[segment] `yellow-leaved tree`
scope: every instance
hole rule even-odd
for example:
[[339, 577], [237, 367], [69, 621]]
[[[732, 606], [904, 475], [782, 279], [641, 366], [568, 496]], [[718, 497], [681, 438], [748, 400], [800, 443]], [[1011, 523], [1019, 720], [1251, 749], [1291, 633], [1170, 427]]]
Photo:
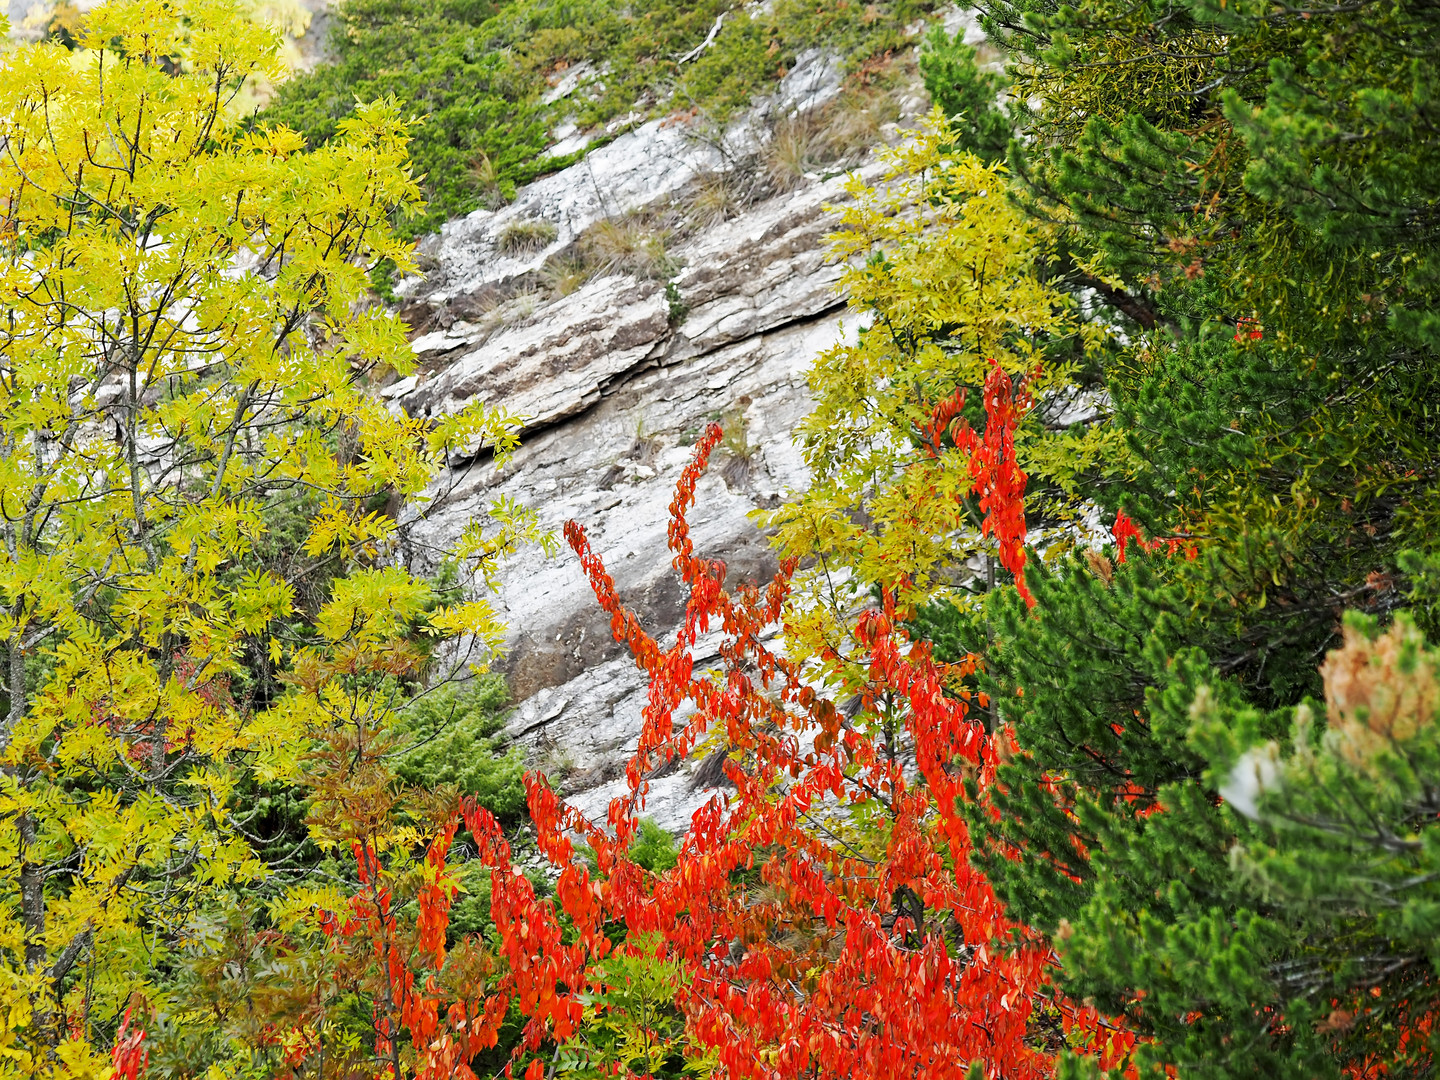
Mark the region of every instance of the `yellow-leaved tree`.
[[[876, 185], [854, 176], [846, 188], [852, 199], [836, 210], [841, 228], [831, 238], [832, 254], [849, 262], [840, 284], [862, 324], [856, 339], [839, 343], [818, 356], [808, 376], [817, 407], [801, 424], [797, 436], [812, 478], [808, 489], [790, 494], [782, 508], [756, 516], [777, 531], [777, 544], [811, 566], [800, 574], [790, 630], [805, 655], [834, 656], [845, 652], [846, 631], [876, 589], [885, 589], [903, 618], [942, 595], [963, 605], [995, 583], [1007, 562], [1019, 565], [1026, 534], [1038, 525], [1063, 544], [1084, 513], [1071, 494], [1073, 476], [1113, 451], [1104, 432], [1083, 424], [1087, 391], [1078, 377], [1086, 350], [1104, 341], [1108, 330], [1087, 320], [1050, 270], [1056, 240], [1051, 230], [1015, 203], [1005, 167], [954, 149], [955, 138], [938, 109], [899, 145], [879, 151], [887, 169]], [[1029, 481], [1029, 516], [1000, 521], [1003, 511], [1016, 511]], [[984, 432], [1003, 412], [1015, 430]], [[1004, 474], [1002, 457], [1029, 475]]]
[[[0, 1076], [110, 1075], [107, 1043], [127, 1002], [186, 940], [190, 916], [212, 892], [263, 879], [269, 870], [238, 824], [245, 784], [294, 777], [338, 726], [369, 730], [394, 702], [369, 680], [422, 678], [437, 641], [495, 643], [500, 627], [484, 601], [447, 602], [395, 558], [395, 522], [378, 507], [423, 493], [450, 445], [511, 449], [515, 425], [480, 409], [424, 423], [390, 413], [363, 387], [369, 371], [412, 362], [402, 323], [363, 302], [368, 269], [381, 259], [414, 265], [388, 223], [420, 197], [407, 165], [408, 122], [391, 103], [360, 107], [331, 144], [308, 153], [292, 131], [239, 129], [226, 108], [250, 77], [276, 74], [277, 33], [256, 25], [241, 0], [112, 0], [87, 16], [78, 52], [50, 43], [15, 48], [0, 68], [0, 641], [5, 655], [0, 770]], [[266, 542], [267, 508], [283, 497], [306, 507], [304, 552], [344, 564], [333, 587], [297, 602], [297, 582], [254, 554]], [[477, 523], [456, 555], [486, 564], [535, 527], [526, 514], [504, 506], [489, 525]], [[274, 675], [294, 667], [307, 674], [287, 685]]]

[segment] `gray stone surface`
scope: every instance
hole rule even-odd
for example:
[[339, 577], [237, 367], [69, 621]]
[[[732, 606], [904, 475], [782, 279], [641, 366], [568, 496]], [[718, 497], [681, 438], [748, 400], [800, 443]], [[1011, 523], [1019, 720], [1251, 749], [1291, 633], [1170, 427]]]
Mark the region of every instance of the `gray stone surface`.
[[[436, 305], [514, 280], [541, 267], [549, 257], [573, 242], [587, 227], [604, 218], [615, 217], [674, 195], [702, 173], [726, 169], [737, 159], [754, 152], [767, 136], [766, 122], [772, 116], [815, 108], [833, 99], [840, 89], [841, 72], [837, 61], [814, 49], [801, 55], [773, 96], [718, 133], [703, 118], [681, 114], [650, 120], [591, 151], [577, 164], [522, 187], [513, 202], [498, 210], [479, 210], [448, 222], [418, 244], [427, 265], [425, 278], [408, 278], [396, 284], [397, 295]], [[555, 240], [539, 251], [505, 254], [497, 250], [497, 241], [508, 225], [541, 219], [555, 227]]]
[[[689, 313], [672, 332], [664, 284], [620, 275], [595, 278], [573, 293], [516, 314], [514, 323], [497, 326], [492, 319], [453, 323], [421, 335], [413, 343], [422, 371], [383, 390], [385, 397], [412, 415], [439, 415], [462, 407], [477, 398], [525, 418], [527, 429], [544, 428], [594, 406], [606, 392], [645, 367], [670, 367], [707, 357], [726, 346], [758, 338], [837, 309], [844, 304], [835, 289], [841, 270], [825, 259], [824, 238], [834, 225], [824, 206], [844, 197], [839, 177], [769, 201], [674, 248], [670, 254], [684, 266], [672, 281]], [[453, 299], [443, 287], [426, 298], [435, 306]]]
[[[477, 399], [527, 417], [523, 446], [502, 470], [483, 460], [458, 464], [435, 486], [429, 505], [406, 512], [410, 557], [422, 568], [498, 495], [533, 505], [552, 528], [571, 518], [585, 526], [625, 600], [662, 642], [674, 639], [686, 597], [671, 568], [665, 537], [674, 484], [692, 452], [691, 444], [708, 420], [722, 418], [730, 433], [701, 483], [690, 521], [698, 551], [726, 561], [731, 580], [769, 578], [778, 565], [768, 542], [748, 515], [758, 508], [776, 506], [784, 490], [805, 484], [805, 469], [791, 434], [811, 405], [804, 376], [816, 354], [845, 335], [838, 266], [826, 259], [824, 237], [835, 227], [825, 205], [845, 198], [840, 176], [774, 198], [671, 249], [684, 266], [673, 278], [689, 313], [672, 327], [662, 283], [619, 276], [599, 277], [564, 298], [523, 300], [504, 326], [490, 318], [435, 327], [413, 341], [422, 372], [383, 391], [394, 408], [432, 417]], [[518, 704], [507, 729], [583, 809], [599, 812], [621, 786], [622, 770], [639, 734], [645, 682], [622, 646], [616, 644], [572, 553], [550, 558], [529, 549], [505, 567], [499, 600], [512, 631], [503, 663]], [[410, 302], [451, 309], [458, 288], [482, 287], [507, 271], [488, 249], [488, 232], [466, 225], [440, 238], [442, 273], [409, 285]], [[653, 782], [646, 811], [667, 828], [682, 832], [694, 808], [716, 793], [691, 786], [691, 763]], [[583, 183], [584, 165], [540, 182], [558, 191]], [[658, 127], [648, 134], [659, 156], [673, 145]]]

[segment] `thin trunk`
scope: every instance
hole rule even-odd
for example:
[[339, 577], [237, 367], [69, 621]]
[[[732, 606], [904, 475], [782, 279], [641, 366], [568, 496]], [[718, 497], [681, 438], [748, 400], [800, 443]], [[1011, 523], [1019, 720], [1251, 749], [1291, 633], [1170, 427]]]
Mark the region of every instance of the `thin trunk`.
[[[32, 857], [37, 841], [36, 825], [29, 813], [17, 816], [18, 850], [20, 861], [19, 884], [22, 921], [24, 929], [24, 958], [26, 973], [32, 975], [46, 968], [47, 952], [44, 937], [46, 925], [45, 878], [44, 865]], [[24, 651], [19, 631], [21, 623], [17, 618], [15, 632], [8, 644], [8, 675], [10, 704], [4, 730], [0, 735], [0, 752], [7, 746], [13, 734], [25, 717], [27, 704], [25, 674]], [[38, 997], [31, 997], [36, 1026], [43, 1030], [46, 1020], [44, 1005]], [[13, 767], [7, 767], [7, 772], [14, 772]]]
[[15, 608], [11, 610], [13, 632], [8, 644], [7, 678], [9, 695], [9, 709], [4, 725], [0, 730], [0, 755], [7, 749], [13, 733], [25, 715], [25, 669], [23, 643], [21, 639], [22, 615], [23, 600], [16, 602]]
[[25, 961], [27, 973], [33, 974], [45, 967], [47, 951], [43, 938], [46, 924], [46, 908], [44, 894], [44, 869], [42, 864], [32, 861], [30, 854], [36, 844], [37, 838], [34, 820], [27, 812], [16, 819], [19, 833], [21, 861], [20, 878], [21, 905], [25, 932]]
[[[47, 952], [43, 940], [46, 919], [43, 866], [30, 858], [37, 840], [34, 819], [27, 813], [16, 818], [19, 835], [21, 909], [25, 933], [25, 961], [27, 973], [32, 973], [44, 967]], [[10, 706], [4, 732], [0, 740], [0, 750], [4, 749], [13, 733], [24, 719], [26, 706], [24, 650], [19, 634], [18, 628], [8, 644]]]
[[[160, 561], [153, 539], [146, 524], [144, 487], [138, 449], [141, 396], [139, 381], [139, 365], [143, 354], [138, 329], [132, 329], [131, 341], [127, 347], [128, 394], [124, 404], [125, 409], [123, 426], [125, 463], [127, 467], [133, 515], [133, 538], [146, 554], [148, 568], [152, 574], [158, 572]], [[152, 786], [159, 784], [165, 772], [168, 735], [168, 716], [157, 697], [152, 733], [150, 772]], [[172, 670], [174, 646], [172, 635], [167, 631], [162, 633], [159, 650], [157, 683], [161, 694]]]

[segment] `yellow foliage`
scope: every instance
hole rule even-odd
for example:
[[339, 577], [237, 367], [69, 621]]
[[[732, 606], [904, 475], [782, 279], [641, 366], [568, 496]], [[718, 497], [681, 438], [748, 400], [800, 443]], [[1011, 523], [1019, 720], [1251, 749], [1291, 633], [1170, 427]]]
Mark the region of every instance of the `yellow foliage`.
[[[108, 1076], [106, 1054], [70, 1037], [150, 989], [156, 953], [185, 943], [194, 911], [208, 894], [262, 880], [270, 871], [236, 826], [241, 791], [298, 776], [341, 723], [379, 724], [397, 700], [376, 682], [421, 676], [427, 658], [415, 636], [498, 645], [499, 620], [483, 601], [440, 608], [431, 588], [389, 560], [394, 523], [371, 510], [377, 498], [420, 498], [453, 441], [509, 452], [517, 426], [500, 414], [470, 409], [434, 433], [362, 393], [363, 374], [380, 365], [404, 371], [414, 361], [401, 322], [387, 313], [361, 309], [369, 268], [383, 258], [413, 270], [412, 250], [389, 231], [393, 213], [420, 200], [406, 157], [410, 125], [388, 101], [359, 107], [332, 143], [308, 153], [293, 131], [235, 129], [231, 106], [252, 79], [278, 77], [277, 35], [251, 18], [248, 0], [112, 0], [87, 16], [75, 53], [51, 42], [15, 48], [0, 71], [0, 337], [0, 647], [7, 712], [0, 719], [0, 1076]], [[295, 491], [317, 494], [323, 506], [301, 548], [349, 570], [316, 613], [298, 609], [295, 582], [256, 562], [271, 499]], [[262, 659], [294, 672], [261, 706], [239, 701], [230, 686]], [[485, 557], [537, 532], [532, 514], [507, 506], [487, 532]]]
[[[905, 611], [975, 574], [989, 550], [979, 537], [982, 515], [972, 497], [968, 455], [947, 439], [938, 450], [922, 438], [937, 405], [961, 390], [968, 390], [966, 416], [981, 425], [980, 388], [994, 363], [1016, 379], [1027, 378], [1040, 399], [1068, 388], [1070, 365], [1044, 360], [1059, 342], [1093, 333], [1082, 327], [1065, 295], [1045, 281], [1050, 237], [1044, 226], [1013, 203], [1004, 167], [952, 152], [944, 119], [938, 111], [900, 146], [880, 152], [888, 168], [875, 186], [853, 177], [846, 188], [852, 200], [835, 209], [841, 226], [831, 239], [832, 253], [847, 264], [841, 283], [859, 323], [858, 334], [820, 354], [808, 376], [817, 407], [801, 424], [798, 435], [813, 483], [759, 520], [777, 530], [779, 545], [814, 564], [800, 578], [798, 634], [818, 635], [809, 646], [822, 647], [877, 585], [890, 590]], [[1048, 435], [1030, 423], [1017, 436], [1019, 459], [1032, 471], [1057, 473], [1074, 466], [1078, 441], [1067, 435]]]

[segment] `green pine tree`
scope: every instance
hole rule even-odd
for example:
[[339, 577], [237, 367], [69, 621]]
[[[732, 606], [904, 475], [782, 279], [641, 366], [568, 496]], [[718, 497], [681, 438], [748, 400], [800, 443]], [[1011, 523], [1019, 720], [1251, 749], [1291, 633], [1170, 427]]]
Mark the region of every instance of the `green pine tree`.
[[[1299, 9], [1264, 3], [993, 0], [983, 22], [1011, 55], [1012, 159], [1025, 205], [1065, 234], [1055, 273], [1097, 317], [1124, 330], [1124, 347], [1086, 356], [1114, 461], [1075, 480], [1108, 525], [1122, 509], [1149, 538], [1175, 538], [1148, 553], [1075, 539], [1073, 553], [1032, 561], [1033, 611], [1005, 588], [991, 596], [983, 623], [928, 612], [916, 626], [948, 651], [985, 651], [999, 715], [1020, 749], [1002, 768], [998, 817], [974, 807], [982, 864], [1015, 916], [1055, 936], [1064, 990], [1122, 1018], [1147, 1041], [1136, 1052], [1142, 1075], [1324, 1077], [1383, 1062], [1390, 1075], [1431, 1075], [1436, 972], [1431, 941], [1440, 892], [1429, 868], [1436, 837], [1429, 656], [1418, 635], [1436, 630], [1429, 587], [1440, 528], [1437, 210], [1440, 206], [1436, 115], [1440, 13], [1416, 2]], [[1376, 691], [1412, 702], [1413, 731], [1377, 745], [1352, 734], [1367, 720], [1335, 701], [1330, 654], [1362, 658]]]
[[955, 132], [957, 149], [973, 152], [989, 163], [1005, 159], [1012, 132], [1012, 124], [1007, 114], [998, 104], [998, 99], [1005, 86], [1005, 79], [997, 73], [980, 67], [975, 48], [965, 44], [963, 30], [952, 37], [936, 26], [927, 37], [918, 59], [919, 68], [931, 97], [951, 121], [950, 131]]

